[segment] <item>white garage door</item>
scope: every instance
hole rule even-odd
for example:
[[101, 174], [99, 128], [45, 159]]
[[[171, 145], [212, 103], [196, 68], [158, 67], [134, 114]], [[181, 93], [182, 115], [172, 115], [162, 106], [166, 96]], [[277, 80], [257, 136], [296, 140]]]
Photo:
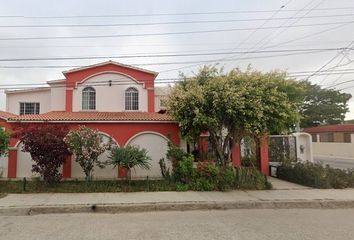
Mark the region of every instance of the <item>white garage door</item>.
[[32, 166], [34, 163], [34, 162], [31, 158], [30, 153], [22, 151], [23, 144], [21, 142], [18, 146], [17, 155], [17, 170], [16, 172], [17, 178], [30, 177], [37, 177], [40, 175], [38, 174], [32, 173]]
[[[146, 178], [146, 176], [153, 178], [159, 178], [162, 176], [160, 171], [159, 160], [162, 158], [166, 158], [167, 146], [167, 140], [161, 136], [156, 134], [150, 133], [145, 133], [138, 136], [131, 140], [128, 145], [134, 146], [139, 146], [140, 148], [144, 148], [148, 151], [148, 155], [152, 158], [151, 162], [151, 166], [150, 170], [145, 170], [138, 168], [132, 169], [132, 178]], [[172, 168], [168, 164], [167, 168], [168, 167]]]

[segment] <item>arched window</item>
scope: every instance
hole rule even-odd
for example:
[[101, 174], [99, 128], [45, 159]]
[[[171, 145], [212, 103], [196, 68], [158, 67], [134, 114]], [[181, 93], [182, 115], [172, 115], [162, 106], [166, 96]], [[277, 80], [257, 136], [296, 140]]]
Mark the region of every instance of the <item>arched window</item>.
[[82, 90], [82, 110], [95, 110], [96, 108], [96, 92], [94, 88], [90, 87], [87, 87]]
[[138, 90], [132, 87], [129, 87], [125, 92], [125, 110], [139, 110], [139, 95]]

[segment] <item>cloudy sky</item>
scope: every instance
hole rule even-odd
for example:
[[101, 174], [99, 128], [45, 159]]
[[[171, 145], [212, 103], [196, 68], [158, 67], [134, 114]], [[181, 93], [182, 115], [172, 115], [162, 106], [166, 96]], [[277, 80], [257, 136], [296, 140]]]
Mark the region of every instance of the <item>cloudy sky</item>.
[[[159, 72], [158, 85], [175, 80], [180, 72], [190, 75], [203, 65], [218, 63], [228, 69], [236, 67], [244, 68], [251, 64], [256, 70], [267, 71], [276, 69], [288, 71], [290, 75], [299, 79], [306, 79], [326, 87], [333, 87], [354, 94], [354, 58], [353, 54], [354, 42], [354, 2], [350, 0], [257, 0], [244, 1], [238, 0], [202, 0], [198, 1], [192, 0], [167, 1], [159, 0], [140, 1], [136, 0], [125, 1], [109, 0], [67, 0], [55, 1], [15, 0], [9, 1], [1, 0], [0, 19], [0, 109], [5, 110], [5, 88], [32, 87], [18, 84], [40, 84], [50, 80], [63, 78], [62, 72], [76, 66], [83, 66], [109, 60], [134, 65]], [[347, 114], [347, 119], [354, 118], [354, 98], [349, 103], [351, 112]]]

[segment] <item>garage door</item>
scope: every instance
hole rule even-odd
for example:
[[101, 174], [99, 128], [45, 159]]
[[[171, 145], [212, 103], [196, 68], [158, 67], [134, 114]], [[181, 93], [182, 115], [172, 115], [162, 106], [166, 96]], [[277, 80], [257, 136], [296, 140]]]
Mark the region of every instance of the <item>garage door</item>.
[[146, 133], [139, 135], [131, 140], [128, 145], [134, 146], [139, 146], [140, 148], [144, 148], [148, 151], [148, 155], [152, 158], [150, 170], [145, 170], [138, 168], [132, 169], [132, 178], [146, 178], [146, 176], [153, 178], [159, 178], [162, 176], [160, 171], [159, 160], [162, 158], [166, 158], [167, 146], [167, 140], [163, 137], [157, 134], [151, 133]]

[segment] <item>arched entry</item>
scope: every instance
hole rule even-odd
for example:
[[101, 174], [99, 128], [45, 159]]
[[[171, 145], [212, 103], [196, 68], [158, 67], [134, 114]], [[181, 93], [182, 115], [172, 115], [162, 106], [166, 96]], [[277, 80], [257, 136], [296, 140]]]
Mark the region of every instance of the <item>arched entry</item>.
[[24, 152], [22, 151], [23, 147], [23, 142], [22, 144], [21, 142], [17, 144], [17, 161], [16, 176], [17, 178], [21, 178], [25, 177], [27, 178], [34, 177], [38, 177], [40, 176], [36, 173], [32, 173], [32, 165], [36, 163], [33, 161], [29, 152]]
[[[160, 158], [165, 158], [167, 152], [167, 148], [168, 139], [161, 134], [154, 132], [143, 132], [134, 136], [128, 141], [126, 145], [134, 146], [138, 146], [147, 150], [148, 154], [151, 158], [151, 166], [150, 170], [145, 170], [138, 168], [132, 170], [131, 174], [132, 178], [144, 178], [148, 176], [152, 178], [162, 178], [159, 163]], [[172, 166], [166, 166], [171, 167]]]
[[[103, 168], [101, 168], [95, 165], [93, 173], [93, 178], [96, 179], [110, 179], [117, 178], [118, 174], [117, 168], [112, 169], [114, 168], [111, 166], [106, 166]], [[84, 173], [82, 169], [79, 164], [75, 161], [73, 156], [72, 163], [72, 178], [79, 178], [81, 179], [85, 177]], [[100, 132], [101, 138], [102, 136], [103, 143], [109, 143], [110, 139], [113, 143], [113, 145], [115, 145], [119, 147], [118, 143], [111, 137], [107, 134], [102, 132]], [[107, 160], [109, 155], [109, 151], [107, 150], [99, 156], [98, 160], [102, 162], [106, 161]]]

